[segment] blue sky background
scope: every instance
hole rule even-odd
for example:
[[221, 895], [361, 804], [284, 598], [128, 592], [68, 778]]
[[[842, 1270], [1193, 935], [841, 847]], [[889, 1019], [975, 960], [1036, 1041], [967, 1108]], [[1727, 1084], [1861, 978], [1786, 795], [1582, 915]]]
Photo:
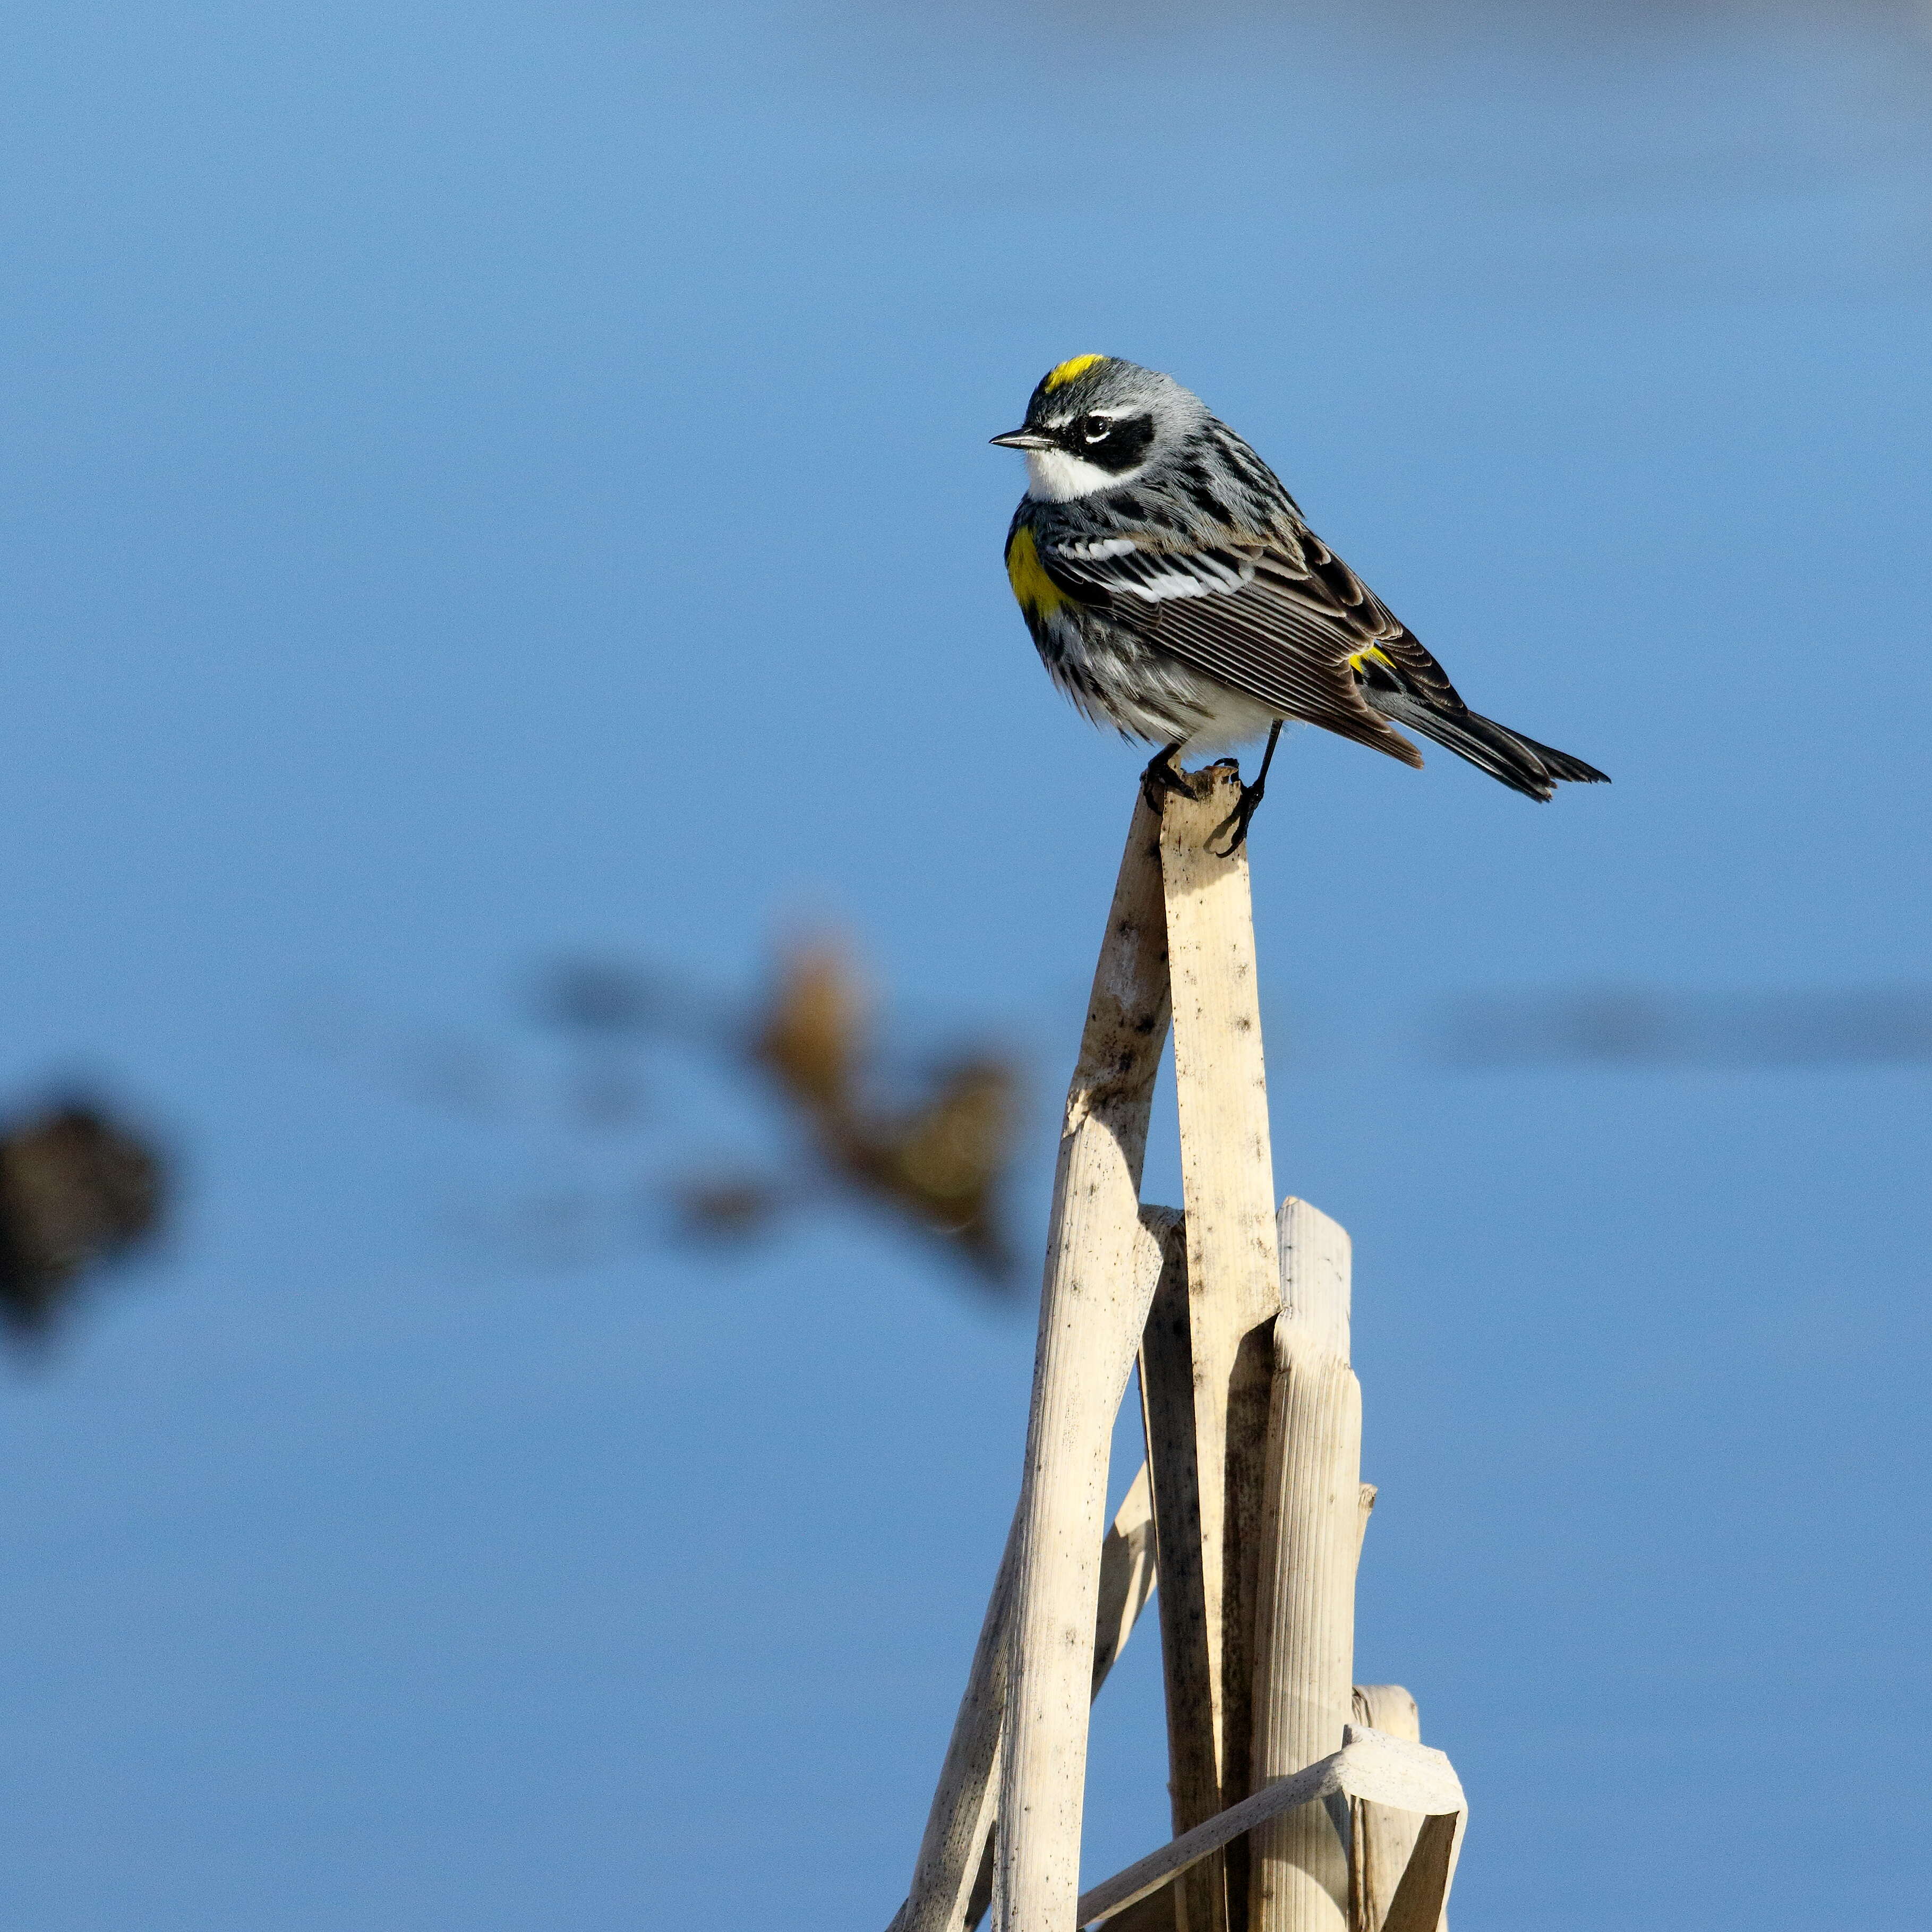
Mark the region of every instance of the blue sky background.
[[[1442, 754], [1419, 776], [1316, 734], [1291, 741], [1252, 844], [1279, 1180], [1351, 1228], [1375, 1518], [1364, 1564], [1358, 1676], [1409, 1684], [1474, 1802], [1458, 1926], [1782, 1928], [1895, 1917], [1922, 1874], [1928, 1720], [1924, 1070], [1456, 1070], [1430, 1054], [1431, 1014], [1459, 993], [1601, 983], [1769, 991], [1926, 976], [1926, 440], [1932, 405], [1932, 14], [1898, 6], [866, 5], [17, 4], [0, 23], [1, 519], [2, 1079], [98, 1077], [169, 1133], [190, 1183], [166, 1256], [92, 1306], [51, 1357], [0, 1371], [0, 1917], [32, 1932], [883, 1924], [901, 1896], [1017, 1478], [1033, 1328], [884, 1232], [835, 1217], [735, 1262], [588, 1240], [584, 1265], [538, 1268], [488, 1232], [496, 1204], [614, 1176], [628, 1159], [544, 1113], [547, 1063], [518, 1006], [530, 970], [572, 948], [655, 957], [747, 985], [789, 925], [842, 924], [911, 1023], [1015, 1042], [1036, 1070], [1023, 1240], [1038, 1252], [1052, 1136], [1138, 759], [1079, 725], [1040, 674], [998, 567], [1019, 464], [986, 446], [1052, 361], [1098, 348], [1173, 370], [1244, 431], [1480, 708], [1604, 765], [1617, 782], [1537, 809]], [[1166, 1835], [1156, 1647], [1142, 1633], [1097, 1714], [1088, 1856], [1097, 1875]], [[496, 1054], [500, 1104], [458, 1118], [307, 1043], [316, 1000]], [[686, 1076], [668, 1131], [698, 1156], [744, 1144], [742, 1108]], [[1175, 1198], [1172, 1124], [1158, 1130], [1148, 1192]]]

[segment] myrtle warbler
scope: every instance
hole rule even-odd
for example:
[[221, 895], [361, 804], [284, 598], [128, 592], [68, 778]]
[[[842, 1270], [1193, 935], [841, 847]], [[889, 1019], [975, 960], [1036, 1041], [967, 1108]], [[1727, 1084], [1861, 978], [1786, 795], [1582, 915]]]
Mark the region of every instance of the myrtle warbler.
[[1089, 719], [1162, 747], [1143, 776], [1146, 789], [1188, 789], [1176, 760], [1222, 750], [1268, 732], [1261, 770], [1224, 826], [1230, 853], [1245, 839], [1284, 721], [1318, 724], [1418, 768], [1424, 760], [1390, 719], [1436, 740], [1521, 794], [1547, 802], [1558, 782], [1607, 782], [1604, 772], [1469, 710], [1435, 658], [1307, 526], [1298, 505], [1255, 452], [1168, 376], [1112, 357], [1086, 354], [1058, 364], [1037, 385], [1022, 428], [991, 440], [1026, 452], [1030, 486], [1012, 520], [1005, 552], [1010, 582], [1042, 659], [1056, 682]]

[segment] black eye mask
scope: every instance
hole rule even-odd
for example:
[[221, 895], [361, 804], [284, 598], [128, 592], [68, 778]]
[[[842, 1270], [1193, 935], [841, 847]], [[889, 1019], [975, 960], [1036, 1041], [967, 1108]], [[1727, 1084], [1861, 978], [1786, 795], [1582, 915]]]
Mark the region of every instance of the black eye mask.
[[1077, 418], [1060, 434], [1062, 446], [1070, 453], [1113, 474], [1121, 474], [1136, 466], [1143, 460], [1155, 434], [1152, 416], [1144, 415], [1116, 420], [1102, 439], [1090, 440], [1084, 432], [1090, 418]]

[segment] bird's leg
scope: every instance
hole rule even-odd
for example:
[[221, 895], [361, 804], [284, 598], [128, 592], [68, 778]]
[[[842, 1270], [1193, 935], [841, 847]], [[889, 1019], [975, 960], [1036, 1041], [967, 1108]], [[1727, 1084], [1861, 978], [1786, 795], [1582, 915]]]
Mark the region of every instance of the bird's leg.
[[1169, 793], [1191, 799], [1196, 794], [1189, 776], [1179, 770], [1174, 762], [1182, 746], [1178, 742], [1168, 746], [1150, 761], [1142, 773], [1142, 795], [1150, 809], [1159, 814], [1162, 808], [1162, 794]]
[[1231, 832], [1227, 842], [1216, 855], [1225, 858], [1232, 856], [1246, 842], [1250, 822], [1264, 796], [1267, 776], [1282, 728], [1282, 721], [1276, 720], [1271, 728], [1259, 770], [1252, 784], [1243, 784], [1234, 810], [1216, 828], [1208, 840], [1208, 849], [1214, 850], [1213, 841], [1225, 832]]

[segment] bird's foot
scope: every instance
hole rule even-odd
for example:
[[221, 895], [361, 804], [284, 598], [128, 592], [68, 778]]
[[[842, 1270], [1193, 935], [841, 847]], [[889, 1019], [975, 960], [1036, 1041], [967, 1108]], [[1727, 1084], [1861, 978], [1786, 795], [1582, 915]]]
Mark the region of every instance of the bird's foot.
[[1200, 796], [1194, 778], [1179, 769], [1174, 763], [1178, 746], [1170, 746], [1149, 761], [1141, 777], [1141, 794], [1149, 809], [1157, 814], [1162, 811], [1164, 796], [1170, 794], [1192, 800]]
[[[1258, 778], [1253, 784], [1242, 784], [1234, 810], [1213, 830], [1206, 842], [1207, 849], [1214, 855], [1225, 859], [1232, 858], [1246, 843], [1250, 823], [1264, 794], [1264, 779]], [[1226, 842], [1217, 849], [1215, 842], [1227, 833]]]

